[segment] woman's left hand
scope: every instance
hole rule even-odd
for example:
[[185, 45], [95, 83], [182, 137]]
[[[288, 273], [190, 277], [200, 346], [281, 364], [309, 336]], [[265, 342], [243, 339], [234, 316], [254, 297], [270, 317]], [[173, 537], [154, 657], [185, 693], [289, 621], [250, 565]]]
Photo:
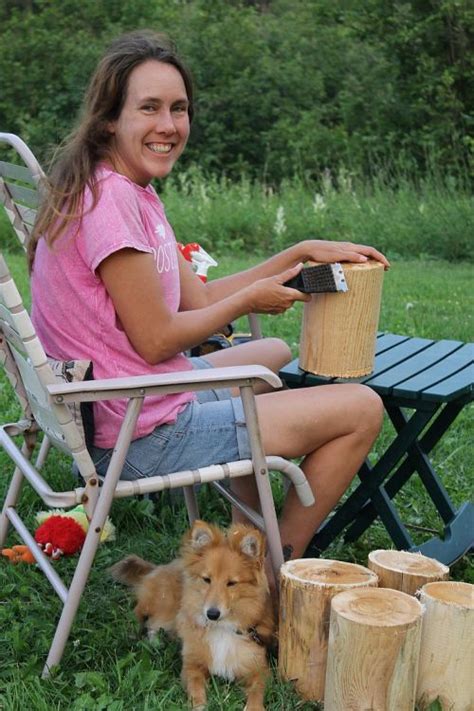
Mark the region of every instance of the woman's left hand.
[[374, 248], [366, 245], [356, 244], [349, 242], [341, 242], [325, 240], [307, 240], [301, 244], [305, 257], [302, 261], [310, 260], [323, 263], [346, 262], [357, 262], [362, 263], [369, 259], [373, 259], [382, 263], [387, 270], [391, 265], [384, 255]]

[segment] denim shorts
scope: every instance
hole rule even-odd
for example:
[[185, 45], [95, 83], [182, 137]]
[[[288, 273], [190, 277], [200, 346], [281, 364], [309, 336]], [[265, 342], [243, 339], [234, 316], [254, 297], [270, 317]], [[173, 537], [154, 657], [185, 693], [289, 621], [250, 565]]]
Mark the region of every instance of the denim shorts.
[[[251, 451], [241, 398], [232, 396], [229, 389], [197, 391], [197, 400], [191, 401], [178, 416], [174, 423], [158, 426], [149, 435], [132, 441], [121, 474], [121, 479], [128, 480], [167, 474], [177, 471], [195, 469], [213, 464], [217, 464], [251, 458]], [[105, 476], [113, 450], [96, 447], [92, 447], [91, 454], [99, 475]], [[196, 357], [191, 359], [194, 368], [202, 369], [214, 367], [204, 358]]]

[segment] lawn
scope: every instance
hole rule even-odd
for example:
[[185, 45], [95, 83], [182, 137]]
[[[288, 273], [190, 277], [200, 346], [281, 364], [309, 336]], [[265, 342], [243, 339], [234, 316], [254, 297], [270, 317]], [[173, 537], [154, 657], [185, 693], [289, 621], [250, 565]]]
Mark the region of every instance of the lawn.
[[[157, 562], [164, 562], [173, 557], [186, 524], [184, 506], [166, 496], [156, 503], [146, 500], [124, 500], [114, 503], [112, 519], [117, 529], [117, 540], [114, 546], [106, 543], [100, 547], [94, 568], [59, 671], [48, 681], [39, 678], [60, 608], [59, 602], [35, 567], [0, 565], [0, 709], [11, 711], [30, 709], [37, 711], [69, 708], [119, 711], [137, 709], [181, 710], [186, 708], [186, 699], [179, 682], [180, 660], [178, 642], [160, 638], [152, 644], [139, 638], [129, 593], [108, 578], [106, 568], [131, 551]], [[392, 269], [386, 274], [380, 329], [421, 337], [474, 340], [472, 278], [472, 265], [432, 260], [412, 261], [393, 259]], [[474, 464], [472, 441], [472, 409], [466, 407], [433, 453], [434, 463], [454, 502], [459, 505], [472, 495]], [[397, 498], [415, 540], [421, 541], [429, 534], [426, 529], [439, 532], [440, 524], [415, 477]], [[349, 546], [337, 540], [324, 556], [365, 564], [369, 550], [391, 546], [382, 525], [375, 523], [357, 543]], [[263, 318], [264, 334], [284, 338], [297, 354], [301, 309], [298, 304], [282, 316]], [[267, 708], [277, 711], [314, 709], [315, 705], [300, 701], [290, 685], [279, 681], [275, 670], [266, 697]], [[243, 693], [234, 685], [218, 680], [211, 680], [208, 710], [235, 710], [243, 708]], [[229, 521], [228, 508], [215, 492], [203, 489], [199, 493], [202, 517], [225, 524]], [[12, 420], [19, 414], [8, 384], [3, 378], [0, 382], [0, 406], [3, 420]], [[48, 461], [47, 470], [52, 481], [70, 477], [69, 462], [56, 452]], [[210, 276], [244, 268], [254, 261], [250, 256], [231, 258], [226, 256]], [[466, 556], [452, 567], [452, 578], [474, 582], [474, 567]], [[22, 254], [9, 254], [7, 260], [26, 293], [26, 280]], [[28, 493], [22, 505], [23, 512], [31, 516], [43, 507], [35, 495]], [[7, 458], [0, 452], [0, 495], [4, 491], [9, 470]], [[374, 447], [373, 456], [382, 450], [391, 430], [388, 421]], [[64, 559], [57, 563], [58, 570], [66, 575], [73, 569], [74, 561]], [[275, 480], [276, 499], [281, 503], [281, 485]], [[9, 543], [17, 542], [12, 534]]]

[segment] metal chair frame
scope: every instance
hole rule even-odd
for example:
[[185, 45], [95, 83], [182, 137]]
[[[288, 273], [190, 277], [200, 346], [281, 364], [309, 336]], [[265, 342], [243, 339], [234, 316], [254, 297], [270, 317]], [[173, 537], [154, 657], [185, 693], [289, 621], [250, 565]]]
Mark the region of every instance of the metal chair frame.
[[[266, 455], [262, 447], [254, 391], [254, 384], [262, 381], [274, 387], [282, 386], [279, 377], [264, 367], [252, 366], [221, 368], [164, 375], [130, 377], [58, 384], [3, 255], [0, 252], [0, 360], [20, 403], [22, 414], [18, 422], [0, 425], [0, 444], [15, 466], [0, 518], [0, 546], [4, 544], [10, 525], [31, 550], [39, 566], [64, 605], [43, 672], [44, 678], [60, 662], [100, 540], [100, 536], [114, 499], [183, 487], [190, 523], [199, 516], [194, 488], [197, 483], [214, 483], [220, 492], [247, 516], [253, 524], [265, 531], [272, 564], [277, 576], [283, 557], [269, 474], [269, 470], [283, 472], [296, 488], [302, 504], [309, 507], [315, 500], [301, 468], [283, 458]], [[252, 452], [252, 460], [244, 460], [131, 481], [119, 481], [122, 468], [145, 396], [228, 387], [240, 388]], [[83, 503], [90, 522], [88, 530], [71, 583], [68, 588], [51, 564], [50, 559], [41, 551], [17, 510], [22, 487], [25, 482], [32, 486], [48, 507], [72, 507]], [[34, 220], [43, 173], [33, 154], [19, 137], [9, 134], [0, 134], [0, 142], [13, 147], [24, 161], [25, 167], [0, 161], [0, 198], [22, 245], [26, 248]], [[106, 475], [102, 479], [98, 476], [82, 435], [71, 413], [69, 404], [113, 399], [126, 397], [128, 405]], [[54, 490], [40, 472], [52, 444], [72, 457], [85, 484], [72, 490]], [[222, 485], [223, 481], [242, 476], [255, 476], [261, 511], [252, 510]], [[31, 462], [40, 432], [44, 434], [36, 462]], [[19, 436], [24, 440], [20, 447], [13, 439]]]

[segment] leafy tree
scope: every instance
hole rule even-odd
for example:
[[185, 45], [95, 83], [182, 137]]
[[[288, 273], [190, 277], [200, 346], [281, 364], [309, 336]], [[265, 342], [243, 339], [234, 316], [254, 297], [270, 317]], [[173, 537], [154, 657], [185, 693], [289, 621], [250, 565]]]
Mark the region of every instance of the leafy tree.
[[1, 41], [0, 46], [0, 128], [21, 134], [43, 161], [50, 148], [65, 136], [74, 121], [87, 80], [105, 44], [120, 32], [148, 26], [172, 35], [196, 76], [197, 110], [190, 145], [183, 158], [186, 165], [197, 161], [203, 169], [236, 177], [243, 171], [275, 184], [294, 173], [313, 180], [328, 166], [335, 172], [340, 166], [365, 176], [382, 171], [389, 175], [439, 170], [454, 176], [474, 176], [474, 53], [474, 5], [468, 0], [153, 0], [81, 0], [0, 0]]

